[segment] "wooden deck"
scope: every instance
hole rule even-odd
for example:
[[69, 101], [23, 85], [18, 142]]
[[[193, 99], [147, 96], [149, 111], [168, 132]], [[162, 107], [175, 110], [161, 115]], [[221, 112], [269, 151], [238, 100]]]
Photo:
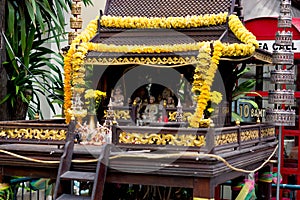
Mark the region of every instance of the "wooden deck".
[[[198, 197], [210, 199], [214, 198], [214, 190], [217, 185], [247, 174], [235, 171], [227, 167], [224, 163], [213, 158], [203, 157], [195, 152], [155, 152], [151, 153], [145, 152], [120, 152], [116, 151], [111, 154], [108, 173], [106, 182], [113, 183], [124, 183], [150, 185], [194, 188], [194, 197]], [[56, 179], [57, 171], [59, 163], [50, 164], [24, 160], [1, 152], [0, 159], [1, 176], [17, 176], [40, 177]], [[229, 151], [219, 155], [227, 160], [232, 166], [247, 170], [252, 170], [260, 166], [272, 153], [276, 145], [276, 142], [254, 147], [235, 152]], [[62, 154], [63, 150], [51, 145], [10, 144], [5, 145], [1, 145], [1, 150], [5, 150], [13, 153], [31, 158], [49, 161], [59, 161]], [[77, 163], [76, 160], [87, 160], [94, 159], [100, 153], [98, 146], [75, 145], [74, 154], [74, 169], [78, 169], [86, 171], [95, 171], [96, 162], [81, 163]]]
[[[134, 184], [192, 188], [194, 198], [214, 199], [216, 186], [230, 180], [234, 180], [243, 176], [247, 176], [249, 172], [256, 169], [264, 164], [264, 166], [258, 170], [260, 173], [272, 171], [272, 163], [265, 163], [276, 150], [277, 143], [275, 131], [275, 127], [262, 124], [226, 127], [222, 128], [198, 129], [163, 127], [154, 127], [114, 126], [113, 131], [113, 144], [110, 152], [106, 183]], [[57, 179], [58, 170], [62, 156], [65, 152], [63, 147], [66, 141], [72, 141], [74, 137], [72, 130], [64, 125], [49, 125], [40, 122], [29, 124], [11, 122], [0, 124], [1, 133], [0, 160], [1, 179], [5, 176], [19, 176]], [[95, 172], [98, 157], [103, 154], [101, 146], [75, 144], [72, 156], [71, 171]], [[65, 140], [52, 141], [47, 138], [44, 142], [34, 137], [39, 129], [38, 137], [63, 129]], [[271, 199], [271, 184], [259, 183], [259, 187], [265, 188], [258, 194], [258, 199]]]

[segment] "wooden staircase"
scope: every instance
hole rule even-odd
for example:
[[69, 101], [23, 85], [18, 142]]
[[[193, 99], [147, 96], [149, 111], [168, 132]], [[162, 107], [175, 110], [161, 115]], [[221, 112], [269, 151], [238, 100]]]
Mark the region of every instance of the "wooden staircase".
[[[64, 153], [61, 158], [54, 192], [54, 200], [102, 200], [107, 170], [107, 168], [109, 161], [109, 157], [111, 146], [110, 144], [106, 144], [102, 146], [102, 150], [98, 159], [96, 168], [95, 172], [77, 171], [71, 171], [72, 165], [72, 161], [74, 146], [74, 141], [75, 140], [71, 139], [66, 143]], [[71, 183], [75, 180], [81, 182], [89, 182], [93, 183], [93, 187], [91, 192], [91, 196], [80, 196], [72, 194], [73, 188], [72, 190], [73, 184]]]

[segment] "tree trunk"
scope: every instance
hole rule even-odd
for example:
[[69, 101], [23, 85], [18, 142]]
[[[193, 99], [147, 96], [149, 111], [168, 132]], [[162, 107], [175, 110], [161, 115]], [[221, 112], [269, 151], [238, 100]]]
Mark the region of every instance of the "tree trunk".
[[[4, 39], [3, 38], [1, 33], [0, 38], [0, 99], [1, 99], [6, 95], [7, 91], [7, 75], [5, 69], [4, 69], [2, 64], [6, 59], [6, 55]], [[6, 1], [4, 0], [0, 0], [0, 30], [1, 32], [5, 32], [5, 11]], [[4, 104], [0, 105], [1, 114], [0, 117], [0, 121], [7, 120], [9, 119], [7, 105], [5, 102]]]
[[16, 102], [16, 104], [14, 104], [18, 106], [13, 106], [15, 107], [13, 109], [10, 105], [9, 103], [8, 106], [9, 113], [8, 120], [25, 120], [27, 114], [28, 108], [28, 103], [21, 101], [23, 100], [19, 97], [17, 97]]

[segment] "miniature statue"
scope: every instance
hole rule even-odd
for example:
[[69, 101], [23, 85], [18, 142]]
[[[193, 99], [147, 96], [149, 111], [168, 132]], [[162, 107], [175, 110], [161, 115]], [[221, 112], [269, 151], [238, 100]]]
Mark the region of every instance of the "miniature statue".
[[172, 96], [169, 96], [167, 99], [166, 107], [169, 108], [175, 108], [175, 102]]
[[154, 96], [150, 96], [149, 101], [149, 103], [146, 107], [144, 112], [143, 119], [146, 120], [153, 121], [151, 122], [157, 121], [158, 107], [157, 103], [156, 105], [155, 102], [155, 98]]
[[81, 99], [80, 95], [78, 94], [76, 94], [75, 101], [74, 102], [74, 106], [73, 106], [75, 110], [81, 110], [83, 106], [84, 103], [83, 102]]
[[117, 87], [115, 90], [113, 95], [112, 96], [112, 105], [115, 106], [123, 106], [124, 104], [124, 97], [122, 93], [122, 91], [120, 87]]

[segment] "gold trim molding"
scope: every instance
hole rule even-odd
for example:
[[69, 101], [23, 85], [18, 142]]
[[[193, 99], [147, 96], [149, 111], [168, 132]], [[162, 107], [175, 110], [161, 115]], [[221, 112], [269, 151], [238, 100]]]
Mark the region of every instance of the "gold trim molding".
[[[114, 110], [114, 116], [116, 120], [121, 120], [121, 119], [125, 120], [129, 120], [131, 119], [130, 112], [129, 110]], [[107, 116], [107, 110], [105, 110], [104, 113], [104, 118], [108, 117]]]
[[185, 135], [169, 134], [147, 133], [130, 133], [122, 131], [119, 136], [119, 143], [124, 144], [132, 144], [163, 145], [183, 146], [200, 147], [205, 146], [206, 143], [205, 136], [201, 135], [195, 135], [191, 134]]
[[27, 128], [6, 128], [8, 129], [2, 128], [4, 129], [0, 129], [0, 138], [11, 139], [25, 139], [48, 140], [57, 140], [62, 141], [60, 140], [65, 140], [66, 138], [67, 131], [62, 129], [61, 130], [55, 129], [47, 129]]
[[269, 128], [261, 129], [261, 137], [263, 138], [275, 136], [275, 127], [271, 127], [273, 128]]
[[[188, 121], [189, 117], [193, 115], [193, 113], [191, 112], [183, 112], [182, 120], [186, 122]], [[176, 121], [176, 117], [177, 111], [173, 111], [175, 112], [168, 112], [169, 117], [168, 118], [169, 121]]]
[[270, 64], [274, 61], [272, 61], [272, 57], [268, 55], [266, 55], [262, 53], [255, 51], [253, 55], [253, 57], [257, 59], [265, 62]]
[[241, 136], [241, 141], [245, 141], [259, 139], [259, 130], [245, 130], [247, 131], [243, 131], [239, 134], [241, 135], [240, 138]]
[[229, 133], [218, 135], [215, 137], [215, 146], [226, 145], [226, 144], [237, 143], [238, 141], [238, 136], [237, 132], [231, 132], [233, 133]]
[[164, 58], [156, 57], [135, 57], [115, 58], [105, 58], [101, 57], [95, 58], [86, 58], [84, 62], [85, 64], [104, 65], [122, 65], [126, 64], [151, 65], [157, 65], [157, 67], [163, 67], [158, 65], [173, 65], [169, 67], [175, 67], [183, 65], [194, 64], [196, 63], [196, 59], [195, 55], [190, 57], [184, 57], [186, 58], [180, 57], [162, 57]]

